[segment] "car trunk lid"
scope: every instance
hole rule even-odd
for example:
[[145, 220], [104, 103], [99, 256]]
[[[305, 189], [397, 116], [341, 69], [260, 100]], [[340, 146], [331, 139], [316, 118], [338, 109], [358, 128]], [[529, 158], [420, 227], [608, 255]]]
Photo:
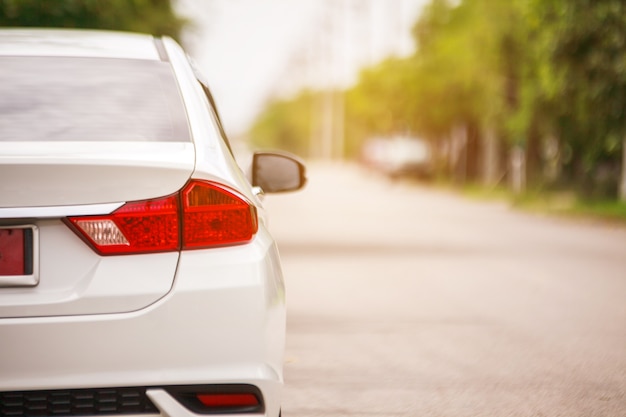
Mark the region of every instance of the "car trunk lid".
[[24, 317], [115, 313], [134, 311], [152, 304], [169, 292], [174, 280], [179, 254], [175, 252], [103, 257], [95, 253], [64, 221], [68, 216], [108, 214], [128, 201], [151, 199], [175, 193], [185, 185], [194, 169], [194, 150], [191, 142], [0, 142], [0, 176], [4, 179], [0, 184], [0, 250], [18, 257], [31, 268], [15, 269], [17, 264], [0, 265], [0, 317]]

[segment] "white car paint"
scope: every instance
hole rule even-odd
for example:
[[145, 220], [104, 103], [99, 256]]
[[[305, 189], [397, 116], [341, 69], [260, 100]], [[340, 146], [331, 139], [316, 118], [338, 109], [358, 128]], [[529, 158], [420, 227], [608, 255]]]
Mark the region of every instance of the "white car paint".
[[[284, 284], [276, 245], [265, 227], [263, 207], [220, 136], [216, 118], [181, 49], [173, 40], [161, 40], [184, 100], [192, 142], [75, 142], [49, 143], [0, 141], [0, 174], [4, 180], [0, 185], [0, 228], [34, 223], [38, 231], [38, 285], [16, 286], [0, 280], [0, 393], [144, 386], [157, 411], [153, 415], [182, 416], [196, 415], [173, 397], [167, 387], [197, 385], [217, 386], [250, 385], [261, 391], [263, 416], [279, 416], [282, 387], [285, 317]], [[241, 245], [194, 250], [115, 256], [99, 256], [66, 223], [63, 217], [80, 214], [108, 214], [129, 201], [164, 197], [178, 191], [192, 178], [219, 182], [238, 192], [255, 205], [259, 215], [259, 228], [251, 241]], [[154, 40], [151, 36], [90, 31], [20, 30], [0, 30], [0, 55], [44, 55], [160, 59]]]

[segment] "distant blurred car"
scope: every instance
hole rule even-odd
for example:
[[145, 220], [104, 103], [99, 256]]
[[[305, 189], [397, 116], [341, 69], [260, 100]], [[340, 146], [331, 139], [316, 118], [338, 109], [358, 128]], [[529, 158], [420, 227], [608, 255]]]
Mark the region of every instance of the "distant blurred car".
[[426, 141], [416, 138], [401, 136], [387, 138], [375, 138], [367, 141], [363, 148], [362, 157], [366, 165], [392, 178], [407, 177], [413, 177], [423, 179], [430, 179], [433, 173], [432, 153], [429, 145]]
[[168, 38], [110, 32], [69, 30], [4, 30], [0, 30], [0, 287], [0, 416], [4, 416], [137, 415], [186, 416], [213, 414], [278, 416], [280, 412], [285, 325], [285, 297], [281, 268], [274, 240], [268, 232], [259, 194], [297, 190], [305, 184], [304, 165], [288, 154], [264, 153], [254, 154], [251, 185], [234, 161], [207, 86], [200, 82], [181, 47]]

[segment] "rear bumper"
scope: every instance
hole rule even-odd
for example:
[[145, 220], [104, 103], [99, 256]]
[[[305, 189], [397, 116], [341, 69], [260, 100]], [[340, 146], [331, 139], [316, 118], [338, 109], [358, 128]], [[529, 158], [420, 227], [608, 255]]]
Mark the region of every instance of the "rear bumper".
[[171, 292], [153, 305], [133, 313], [80, 316], [0, 319], [0, 391], [70, 389], [143, 386], [150, 387], [146, 393], [163, 415], [190, 415], [184, 407], [176, 407], [173, 398], [158, 387], [177, 385], [228, 384], [248, 384], [258, 387], [262, 393], [266, 415], [278, 415], [282, 385], [282, 366], [284, 346], [285, 314], [283, 281], [275, 246], [269, 236], [262, 228], [252, 243], [243, 246], [186, 252], [181, 254], [175, 282]]

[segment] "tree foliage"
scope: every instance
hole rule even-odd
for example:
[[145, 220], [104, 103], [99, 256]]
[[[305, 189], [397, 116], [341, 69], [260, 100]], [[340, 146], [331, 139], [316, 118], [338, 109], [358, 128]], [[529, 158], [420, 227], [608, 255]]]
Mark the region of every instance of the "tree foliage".
[[561, 1], [552, 0], [535, 4], [536, 12], [542, 22], [551, 29], [545, 34], [550, 38], [548, 56], [553, 68], [560, 76], [560, 85], [551, 98], [554, 110], [553, 123], [558, 135], [562, 137], [572, 149], [575, 175], [588, 178], [599, 165], [618, 165], [622, 140], [626, 135], [626, 5], [620, 0], [593, 1], [589, 0]]
[[[622, 0], [514, 0], [504, 1], [482, 0], [431, 0], [414, 26], [413, 34], [418, 49], [411, 57], [389, 59], [362, 72], [356, 85], [345, 92], [345, 133], [349, 152], [357, 153], [359, 144], [371, 137], [407, 133], [429, 139], [436, 144], [444, 144], [461, 125], [476, 144], [476, 152], [468, 157], [480, 164], [487, 139], [496, 136], [502, 173], [507, 174], [505, 159], [512, 148], [524, 148], [531, 173], [529, 180], [539, 183], [547, 181], [546, 167], [558, 164], [561, 183], [573, 184], [580, 189], [599, 189], [615, 195], [623, 144], [626, 137], [626, 3]], [[274, 120], [277, 125], [290, 123], [279, 117]], [[302, 131], [292, 137], [309, 137]], [[303, 129], [307, 123], [297, 122]]]
[[156, 35], [167, 35], [178, 39], [186, 21], [174, 13], [170, 0], [71, 0], [53, 1], [31, 0], [0, 0], [0, 25], [7, 27], [52, 27], [105, 29], [141, 32]]
[[266, 109], [256, 121], [250, 132], [253, 145], [259, 148], [281, 149], [301, 155], [308, 155], [309, 137], [312, 128], [310, 114], [315, 98], [313, 93], [305, 90], [292, 99], [275, 99], [267, 105]]

